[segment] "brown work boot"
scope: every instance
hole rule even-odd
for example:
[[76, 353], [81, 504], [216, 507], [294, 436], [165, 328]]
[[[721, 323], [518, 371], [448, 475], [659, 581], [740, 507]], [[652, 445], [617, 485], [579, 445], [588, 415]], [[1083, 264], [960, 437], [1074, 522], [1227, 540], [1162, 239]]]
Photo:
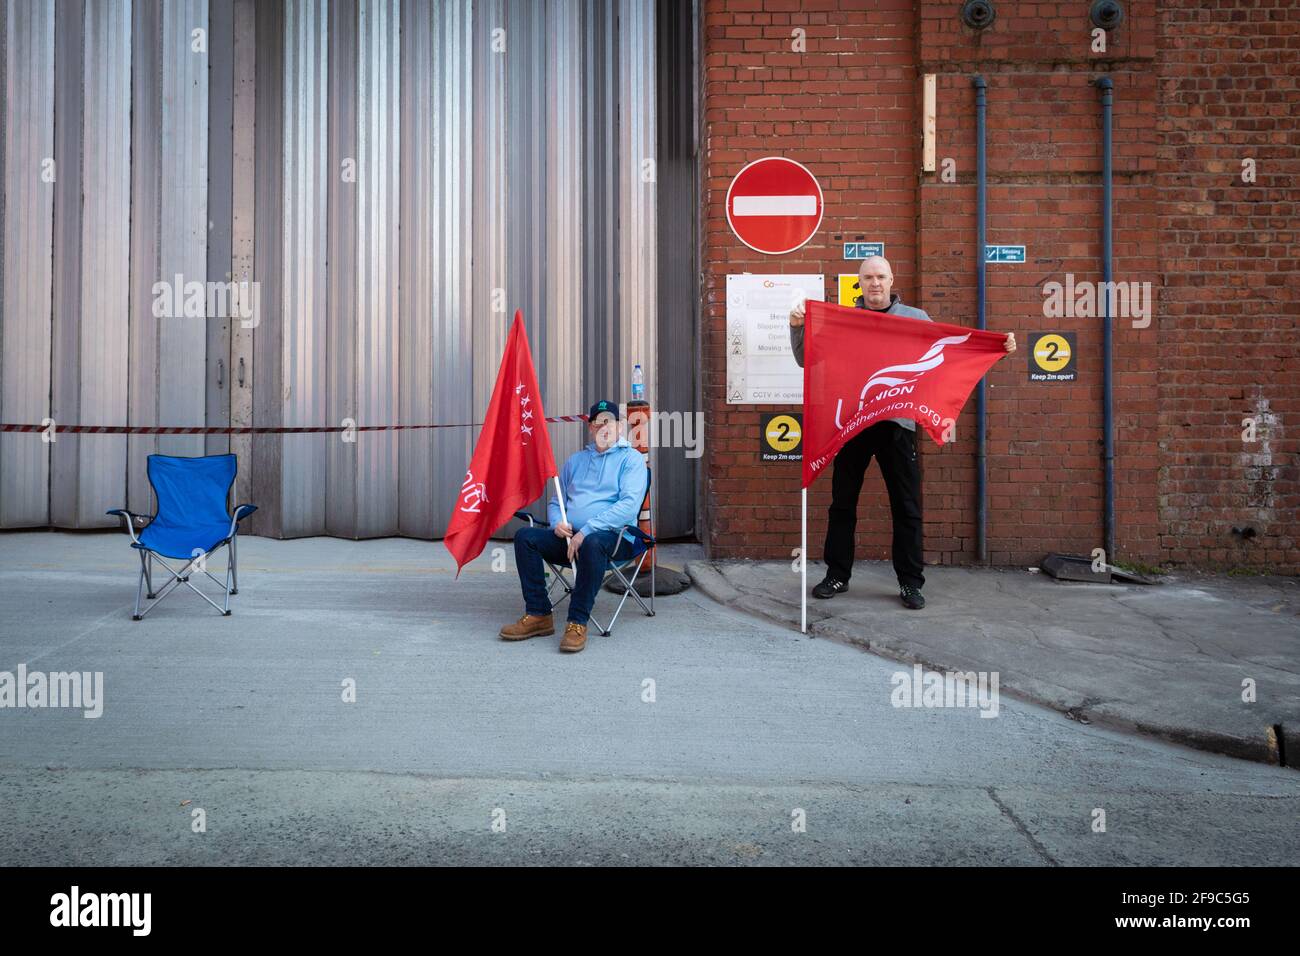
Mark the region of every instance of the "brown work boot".
[[560, 650], [566, 652], [578, 652], [584, 649], [587, 636], [587, 626], [578, 624], [570, 621], [567, 625], [560, 646]]
[[502, 639], [511, 641], [522, 640], [537, 636], [547, 636], [555, 634], [552, 614], [541, 615], [525, 614], [515, 623], [503, 627], [499, 633]]

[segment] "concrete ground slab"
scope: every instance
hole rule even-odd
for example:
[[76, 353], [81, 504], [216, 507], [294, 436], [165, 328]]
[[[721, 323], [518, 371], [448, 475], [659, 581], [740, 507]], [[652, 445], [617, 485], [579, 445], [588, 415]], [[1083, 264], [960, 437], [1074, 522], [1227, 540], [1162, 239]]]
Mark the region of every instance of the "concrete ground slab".
[[[1286, 864], [1300, 855], [1300, 774], [1080, 723], [1032, 703], [1004, 697], [995, 720], [970, 709], [896, 708], [890, 698], [898, 663], [721, 605], [694, 588], [657, 602], [654, 619], [627, 609], [613, 637], [592, 636], [579, 656], [558, 653], [559, 636], [511, 644], [495, 633], [522, 611], [511, 551], [496, 542], [457, 579], [444, 547], [432, 542], [245, 539], [235, 615], [222, 618], [192, 595], [179, 594], [141, 622], [129, 620], [138, 564], [121, 534], [0, 534], [0, 668], [104, 673], [104, 714], [89, 720], [77, 709], [0, 709], [0, 865], [303, 863], [879, 863], [1048, 865], [1078, 863]], [[668, 548], [665, 563], [700, 558], [698, 549]], [[205, 810], [206, 833], [192, 831], [194, 809]], [[1091, 829], [1096, 809], [1107, 811], [1107, 831]], [[343, 701], [343, 681], [355, 680], [356, 703]], [[492, 830], [495, 811], [504, 812], [506, 832]]]
[[[849, 592], [826, 600], [808, 599], [809, 633], [849, 643], [893, 659], [941, 671], [998, 672], [1002, 690], [1060, 711], [1072, 718], [1148, 734], [1195, 747], [1268, 763], [1285, 762], [1287, 742], [1293, 741], [1292, 762], [1300, 765], [1300, 579], [1179, 574], [1156, 586], [1066, 583], [1023, 569], [927, 568], [926, 607], [916, 612], [901, 607], [891, 566], [884, 562], [857, 562]], [[696, 586], [719, 602], [797, 629], [800, 623], [800, 577], [788, 562], [695, 562], [687, 568]], [[809, 564], [809, 587], [824, 576], [824, 566]], [[1255, 702], [1242, 700], [1247, 681], [1254, 681]]]

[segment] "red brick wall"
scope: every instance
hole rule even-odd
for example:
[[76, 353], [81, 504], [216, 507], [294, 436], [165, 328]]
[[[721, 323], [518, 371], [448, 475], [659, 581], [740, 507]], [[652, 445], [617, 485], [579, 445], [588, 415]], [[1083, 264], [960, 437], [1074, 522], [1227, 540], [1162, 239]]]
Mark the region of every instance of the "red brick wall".
[[[1159, 39], [1159, 228], [1163, 237], [1160, 267], [1163, 278], [1159, 384], [1161, 444], [1159, 494], [1162, 558], [1211, 566], [1300, 567], [1296, 543], [1300, 532], [1300, 350], [1296, 321], [1300, 306], [1300, 208], [1296, 201], [1300, 164], [1297, 112], [1300, 108], [1300, 7], [1290, 0], [1262, 0], [1254, 4], [1206, 4], [1183, 1], [1163, 3]], [[1256, 443], [1242, 442], [1242, 419], [1259, 419]], [[1256, 160], [1256, 183], [1244, 183], [1242, 159]], [[1231, 533], [1231, 527], [1254, 527], [1257, 536], [1249, 541]]]
[[[1154, 176], [1155, 150], [1154, 4], [1126, 4], [1126, 23], [1107, 37], [1106, 52], [1094, 52], [1085, 3], [998, 4], [994, 25], [979, 33], [962, 26], [951, 3], [922, 4], [919, 73], [938, 74], [937, 157], [955, 160], [956, 183], [943, 182], [941, 172], [920, 174], [922, 305], [937, 320], [966, 325], [975, 323], [976, 158], [973, 74], [985, 77], [987, 90], [988, 242], [1026, 245], [1026, 263], [988, 265], [986, 312], [989, 328], [1014, 331], [1023, 349], [991, 370], [988, 381], [988, 553], [993, 564], [1036, 563], [1048, 550], [1088, 554], [1104, 544], [1102, 325], [1100, 318], [1044, 317], [1042, 289], [1047, 282], [1101, 282], [1102, 154], [1100, 96], [1091, 81], [1103, 71], [1114, 80], [1114, 280], [1152, 283], [1157, 296]], [[1117, 546], [1121, 557], [1154, 561], [1159, 543], [1154, 494], [1157, 467], [1155, 322], [1144, 331], [1119, 318], [1114, 323]], [[976, 547], [974, 399], [958, 424], [958, 441], [942, 450], [929, 445], [926, 457], [927, 561], [970, 561]], [[1078, 381], [1064, 384], [1029, 383], [1027, 354], [1031, 336], [1040, 331], [1076, 332]]]
[[[706, 418], [704, 520], [706, 548], [715, 556], [787, 556], [799, 543], [799, 465], [759, 463], [757, 447], [761, 412], [787, 409], [774, 406], [728, 406], [725, 402], [725, 276], [729, 273], [825, 273], [833, 283], [835, 274], [857, 269], [840, 261], [841, 248], [832, 236], [869, 227], [870, 238], [884, 241], [898, 277], [897, 290], [910, 302], [915, 294], [917, 126], [915, 26], [911, 0], [842, 4], [829, 0], [705, 0], [704, 91], [705, 149], [703, 386]], [[754, 252], [734, 238], [725, 218], [725, 196], [732, 177], [749, 161], [775, 153], [806, 164], [818, 178], [824, 194], [825, 215], [818, 235], [795, 253], [777, 257]], [[863, 541], [887, 541], [890, 515], [882, 484], [874, 479], [862, 495]], [[830, 484], [822, 480], [810, 491], [810, 553], [819, 556]], [[792, 53], [792, 30], [806, 30], [806, 53]]]
[[[1023, 350], [996, 366], [988, 378], [989, 559], [996, 564], [1036, 563], [1046, 551], [1089, 552], [1103, 543], [1101, 321], [1094, 318], [1044, 318], [1042, 286], [1052, 280], [1101, 281], [1101, 114], [1095, 76], [1114, 79], [1114, 280], [1152, 283], [1154, 317], [1146, 329], [1123, 317], [1114, 322], [1118, 558], [1297, 567], [1294, 542], [1284, 536], [1297, 517], [1296, 466], [1285, 432], [1299, 398], [1293, 337], [1295, 307], [1281, 296], [1295, 272], [1294, 149], [1284, 138], [1295, 126], [1283, 107], [1295, 104], [1295, 71], [1279, 93], [1280, 55], [1297, 56], [1296, 14], [1269, 7], [1250, 15], [1198, 12], [1198, 4], [1125, 3], [1126, 22], [1095, 52], [1085, 3], [998, 3], [995, 24], [978, 34], [959, 23], [956, 2], [838, 4], [827, 0], [705, 0], [705, 124], [704, 377], [707, 421], [704, 543], [714, 556], [781, 557], [798, 544], [798, 467], [757, 461], [758, 420], [768, 408], [725, 405], [725, 275], [734, 272], [823, 272], [832, 298], [834, 275], [857, 266], [841, 260], [836, 234], [884, 240], [897, 277], [896, 291], [941, 322], [975, 323], [975, 178], [973, 73], [988, 80], [988, 242], [1026, 245], [1028, 263], [988, 266], [987, 325], [1016, 332]], [[817, 238], [789, 257], [753, 253], [731, 235], [723, 207], [730, 178], [747, 162], [770, 153], [797, 159], [819, 175], [827, 214]], [[923, 460], [927, 563], [967, 563], [975, 557], [974, 400], [959, 421], [957, 441], [940, 449], [926, 441]], [[1026, 348], [1033, 331], [1077, 332], [1079, 382], [1053, 385], [1028, 382]], [[878, 472], [872, 469], [860, 506], [859, 556], [888, 557], [889, 514]], [[921, 171], [921, 75], [938, 75], [937, 157], [955, 161], [956, 182]], [[1240, 418], [1269, 400], [1271, 465], [1242, 453]], [[819, 558], [829, 485], [819, 481], [810, 496], [810, 554]], [[1240, 308], [1239, 339], [1225, 348], [1222, 309], [1206, 306], [1207, 284]], [[1261, 166], [1257, 187], [1241, 187], [1238, 142], [1254, 147]], [[1264, 39], [1258, 62], [1239, 69], [1251, 42], [1221, 43], [1228, 28]], [[1256, 541], [1229, 553], [1225, 527], [1246, 522], [1259, 529]], [[791, 53], [791, 30], [807, 30], [807, 53]], [[1225, 123], [1233, 127], [1214, 142], [1206, 138]], [[1238, 256], [1254, 257], [1248, 270], [1238, 271]]]

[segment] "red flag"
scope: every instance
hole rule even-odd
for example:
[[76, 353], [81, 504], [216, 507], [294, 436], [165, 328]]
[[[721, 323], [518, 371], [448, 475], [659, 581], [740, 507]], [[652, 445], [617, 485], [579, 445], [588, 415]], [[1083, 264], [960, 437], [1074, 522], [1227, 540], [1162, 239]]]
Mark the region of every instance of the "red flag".
[[992, 365], [1005, 355], [1005, 334], [918, 320], [809, 300], [806, 305], [803, 434], [803, 487], [807, 487], [822, 474], [841, 446], [867, 427], [890, 418], [910, 418], [920, 423], [940, 446], [946, 426], [955, 421], [971, 390]]
[[546, 480], [557, 474], [538, 385], [520, 310], [516, 311], [485, 420], [443, 542], [457, 561], [457, 572], [481, 553], [489, 536], [511, 518], [514, 512], [532, 502], [544, 492]]

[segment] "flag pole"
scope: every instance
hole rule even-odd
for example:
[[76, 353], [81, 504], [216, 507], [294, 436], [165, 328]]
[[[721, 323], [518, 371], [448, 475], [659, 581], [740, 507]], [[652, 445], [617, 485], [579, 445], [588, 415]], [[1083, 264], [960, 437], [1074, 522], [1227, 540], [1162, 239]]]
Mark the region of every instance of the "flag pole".
[[561, 523], [567, 524], [567, 516], [564, 502], [564, 498], [558, 475], [553, 476], [554, 479], [561, 516]]
[[801, 546], [800, 550], [801, 562], [801, 633], [807, 633], [807, 560], [806, 556], [807, 544], [807, 489], [805, 486], [802, 490], [802, 497], [801, 510], [802, 514], [801, 527]]
[[[800, 547], [801, 597], [801, 633], [807, 634], [807, 483], [806, 479], [801, 481], [801, 543]], [[806, 418], [808, 397], [808, 371], [805, 362], [799, 362], [803, 369], [803, 379], [801, 397]], [[805, 460], [808, 453], [805, 446], [801, 451], [801, 459]], [[810, 330], [805, 319], [804, 333], [806, 337]], [[806, 308], [806, 297], [804, 303]]]

